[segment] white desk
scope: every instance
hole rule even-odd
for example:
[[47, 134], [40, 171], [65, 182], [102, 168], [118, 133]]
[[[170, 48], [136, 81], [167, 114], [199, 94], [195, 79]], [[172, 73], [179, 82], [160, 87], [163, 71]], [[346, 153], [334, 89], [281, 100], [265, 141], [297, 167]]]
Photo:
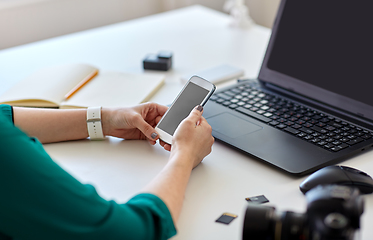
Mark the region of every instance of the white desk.
[[[257, 26], [249, 30], [232, 29], [228, 27], [229, 19], [226, 15], [198, 6], [187, 8], [144, 18], [86, 31], [0, 51], [0, 94], [20, 80], [37, 69], [53, 64], [76, 63], [89, 63], [97, 66], [102, 70], [110, 70], [143, 72], [141, 62], [146, 53], [155, 53], [161, 50], [170, 50], [174, 52], [174, 61], [173, 70], [166, 72], [166, 85], [154, 96], [153, 101], [165, 104], [170, 103], [182, 87], [179, 79], [182, 75], [224, 63], [228, 63], [243, 68], [247, 77], [256, 77], [258, 73], [270, 34], [270, 30]], [[262, 163], [252, 159], [216, 141], [210, 155], [193, 171], [186, 194], [184, 206], [178, 226], [178, 234], [174, 239], [192, 240], [221, 239], [241, 239], [242, 225], [246, 203], [244, 198], [264, 194], [278, 210], [305, 211], [306, 202], [298, 187], [304, 178], [292, 178]], [[102, 196], [122, 202], [126, 201], [148, 183], [162, 168], [166, 163], [169, 153], [158, 146], [154, 147], [143, 141], [123, 141], [119, 139], [110, 138], [103, 142], [79, 141], [45, 145], [46, 151], [63, 167], [82, 182], [93, 184]], [[368, 152], [342, 163], [365, 171], [373, 176], [373, 152]], [[366, 196], [366, 211], [363, 216], [362, 239], [373, 239], [373, 231], [369, 223], [373, 222], [373, 196]], [[224, 211], [240, 215], [229, 225], [215, 223], [215, 221]]]

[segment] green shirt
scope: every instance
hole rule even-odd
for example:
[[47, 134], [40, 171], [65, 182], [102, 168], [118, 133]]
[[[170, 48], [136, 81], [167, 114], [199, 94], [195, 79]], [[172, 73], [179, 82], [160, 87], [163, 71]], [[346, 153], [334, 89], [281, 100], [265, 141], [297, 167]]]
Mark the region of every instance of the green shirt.
[[77, 239], [82, 240], [87, 239], [91, 240], [98, 239], [102, 240], [115, 239], [167, 239], [177, 234], [169, 211], [163, 201], [153, 194], [140, 194], [134, 197], [124, 204], [119, 204], [113, 201], [107, 201], [99, 196], [93, 186], [82, 184], [56, 164], [45, 151], [37, 139], [29, 137], [19, 129], [12, 124], [12, 108], [7, 105], [0, 105], [0, 236], [0, 240], [5, 239], [70, 240]]

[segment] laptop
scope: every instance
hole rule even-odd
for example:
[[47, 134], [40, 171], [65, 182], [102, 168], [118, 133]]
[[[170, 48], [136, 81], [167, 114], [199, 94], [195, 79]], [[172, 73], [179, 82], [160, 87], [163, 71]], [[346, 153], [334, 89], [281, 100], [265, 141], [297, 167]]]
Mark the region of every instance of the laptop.
[[309, 174], [325, 166], [337, 163], [373, 147], [373, 35], [371, 31], [373, 1], [321, 0], [311, 1], [283, 0], [280, 5], [266, 53], [257, 79], [238, 82], [216, 92], [204, 108], [204, 116], [212, 127], [215, 138], [253, 157], [292, 175], [302, 175]]

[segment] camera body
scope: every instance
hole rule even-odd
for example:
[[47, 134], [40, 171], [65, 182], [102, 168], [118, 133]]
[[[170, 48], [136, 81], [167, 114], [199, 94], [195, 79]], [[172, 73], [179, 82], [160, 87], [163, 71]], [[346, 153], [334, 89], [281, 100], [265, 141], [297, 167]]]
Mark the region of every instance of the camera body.
[[364, 210], [364, 201], [357, 188], [349, 187], [338, 185], [320, 185], [306, 193], [307, 207], [306, 213], [297, 213], [289, 211], [283, 212], [276, 212], [274, 207], [261, 206], [253, 204], [249, 204], [246, 210], [243, 231], [243, 240], [257, 240], [261, 239], [266, 240], [335, 240], [350, 240], [354, 239], [360, 228], [360, 217]]

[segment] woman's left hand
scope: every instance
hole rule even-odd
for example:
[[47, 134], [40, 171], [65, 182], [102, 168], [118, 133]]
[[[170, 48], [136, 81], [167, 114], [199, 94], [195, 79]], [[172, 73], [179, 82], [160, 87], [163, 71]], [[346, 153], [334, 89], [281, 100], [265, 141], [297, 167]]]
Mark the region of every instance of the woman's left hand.
[[168, 109], [168, 107], [164, 106], [154, 103], [145, 103], [133, 107], [116, 109], [110, 109], [102, 108], [102, 124], [104, 135], [108, 135], [125, 139], [147, 139], [153, 146], [159, 137], [157, 133], [154, 128]]

